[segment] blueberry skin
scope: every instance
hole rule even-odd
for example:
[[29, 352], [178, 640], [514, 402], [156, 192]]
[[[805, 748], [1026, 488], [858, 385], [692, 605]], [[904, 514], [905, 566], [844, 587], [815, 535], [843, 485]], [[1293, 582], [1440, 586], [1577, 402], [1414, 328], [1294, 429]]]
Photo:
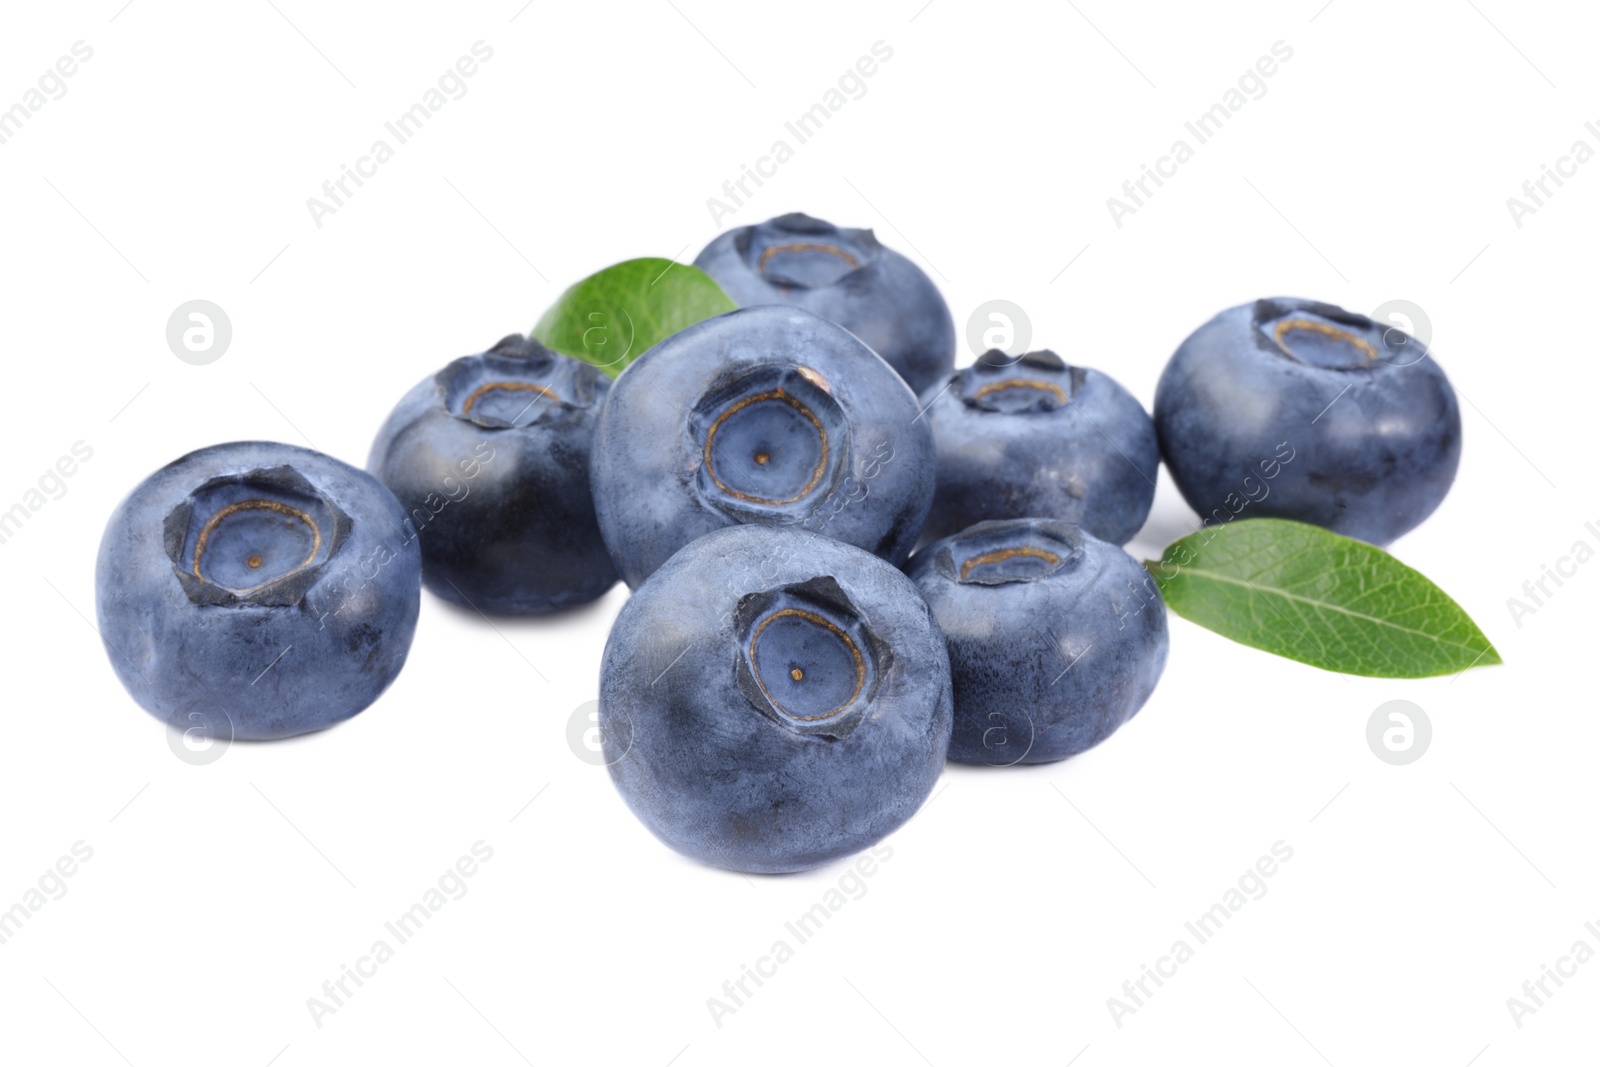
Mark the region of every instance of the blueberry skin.
[[709, 534], [681, 550], [624, 604], [605, 647], [600, 683], [599, 718], [603, 752], [615, 785], [633, 812], [664, 844], [703, 863], [751, 873], [784, 873], [811, 868], [871, 846], [908, 820], [927, 798], [943, 767], [952, 724], [950, 674], [944, 640], [927, 606], [903, 574], [873, 554], [803, 531], [738, 525]]
[[183, 731], [203, 724], [213, 733], [251, 741], [281, 738], [326, 728], [353, 716], [371, 704], [397, 676], [407, 657], [419, 612], [421, 563], [416, 541], [405, 539], [404, 514], [393, 496], [367, 473], [309, 449], [269, 442], [238, 442], [196, 450], [152, 474], [121, 503], [108, 522], [99, 551], [96, 576], [98, 622], [112, 665], [132, 697], [152, 715]]
[[1043, 516], [1080, 524], [1092, 535], [1121, 546], [1129, 541], [1145, 523], [1153, 500], [1161, 455], [1154, 426], [1141, 404], [1117, 382], [1097, 370], [1070, 366], [1048, 349], [1014, 357], [992, 349], [973, 364], [927, 390], [922, 400], [938, 452], [937, 488], [923, 537], [941, 538], [984, 520]]
[[917, 399], [893, 370], [846, 330], [804, 310], [771, 306], [737, 310], [690, 326], [647, 351], [616, 380], [600, 411], [591, 474], [600, 531], [624, 580], [634, 589], [683, 545], [713, 530], [740, 523], [799, 527], [862, 547], [898, 565], [907, 558], [920, 533], [934, 491], [935, 459], [932, 432], [918, 416]]
[[953, 369], [956, 338], [950, 311], [938, 289], [923, 271], [902, 255], [881, 245], [870, 229], [844, 229], [801, 213], [792, 213], [720, 234], [697, 256], [694, 265], [709, 274], [740, 307], [777, 304], [806, 309], [848, 329], [893, 367], [918, 394]]
[[1096, 746], [1140, 710], [1154, 690], [1166, 663], [1169, 643], [1165, 605], [1146, 569], [1120, 548], [1084, 533], [1076, 526], [1050, 519], [986, 521], [919, 550], [907, 570], [931, 608], [947, 639], [955, 700], [955, 719], [949, 759], [963, 763], [1005, 766], [1058, 761]]
[[548, 350], [536, 341], [513, 334], [484, 353], [457, 360], [411, 389], [390, 415], [374, 441], [367, 466], [401, 501], [421, 544], [424, 586], [444, 600], [488, 613], [538, 614], [592, 601], [616, 584], [617, 573], [601, 539], [590, 489], [590, 454], [599, 407], [611, 381], [593, 365]]
[[1455, 478], [1461, 451], [1461, 419], [1455, 391], [1422, 343], [1400, 331], [1329, 304], [1291, 298], [1270, 298], [1228, 309], [1194, 332], [1177, 350], [1161, 376], [1156, 395], [1155, 420], [1164, 458], [1182, 495], [1196, 512], [1221, 522], [1239, 513], [1304, 521], [1377, 545], [1386, 545], [1424, 521], [1441, 503]]

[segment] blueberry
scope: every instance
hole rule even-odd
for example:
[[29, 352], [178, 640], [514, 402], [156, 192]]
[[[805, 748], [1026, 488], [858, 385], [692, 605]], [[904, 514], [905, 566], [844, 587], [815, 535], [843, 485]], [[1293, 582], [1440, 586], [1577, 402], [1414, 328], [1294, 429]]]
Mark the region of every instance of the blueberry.
[[949, 309], [932, 280], [906, 257], [881, 245], [870, 229], [843, 229], [799, 212], [720, 234], [694, 260], [741, 307], [776, 304], [803, 308], [847, 328], [874, 350], [918, 392], [948, 374], [954, 365], [955, 333]]
[[1000, 765], [1054, 762], [1087, 750], [1107, 738], [1146, 704], [1164, 669], [1169, 645], [1165, 605], [1147, 571], [1122, 549], [1082, 532], [1077, 526], [1052, 520], [1023, 519], [984, 522], [919, 550], [908, 571], [932, 609], [948, 641], [955, 701], [955, 719], [949, 759], [965, 763]]
[[1383, 546], [1417, 526], [1439, 506], [1454, 480], [1462, 448], [1458, 399], [1445, 375], [1421, 343], [1401, 331], [1328, 304], [1277, 297], [1228, 309], [1194, 332], [1180, 346], [1163, 373], [1156, 393], [1155, 418], [1164, 458], [1183, 497], [1201, 515], [1221, 523], [1239, 514], [1296, 519]]
[[154, 716], [182, 730], [203, 722], [220, 732], [224, 718], [239, 739], [275, 739], [321, 729], [350, 718], [372, 703], [400, 672], [409, 650], [419, 610], [421, 563], [415, 540], [406, 538], [404, 513], [392, 495], [370, 475], [320, 453], [282, 443], [240, 442], [200, 449], [173, 462], [143, 481], [114, 511], [101, 541], [96, 578], [99, 627], [114, 669], [135, 700]]
[[941, 773], [952, 727], [950, 675], [943, 637], [914, 585], [895, 568], [861, 549], [802, 531], [740, 526], [717, 531], [692, 543], [674, 556], [623, 605], [604, 650], [598, 714], [603, 751], [615, 785], [636, 816], [671, 848], [705, 863], [747, 872], [776, 873], [800, 870], [867, 848], [900, 826], [921, 806]]
[[551, 351], [532, 339], [511, 334], [485, 353], [458, 359], [411, 390], [390, 415], [372, 446], [367, 468], [399, 498], [421, 543], [424, 585], [445, 600], [485, 612], [519, 614], [543, 613], [594, 600], [616, 583], [617, 574], [599, 534], [590, 487], [590, 453], [598, 410], [611, 381], [592, 365]]
[[718, 528], [740, 523], [801, 527], [865, 548], [898, 564], [905, 561], [920, 533], [934, 489], [934, 441], [911, 392], [888, 366], [846, 330], [804, 310], [771, 306], [737, 310], [693, 325], [653, 347], [618, 377], [600, 412], [591, 474], [600, 529], [625, 582], [635, 588], [681, 546]]
[[923, 536], [938, 538], [988, 519], [1047, 517], [1080, 524], [1092, 535], [1121, 546], [1142, 527], [1152, 504], [1160, 459], [1155, 427], [1139, 402], [1114, 380], [1099, 371], [1066, 365], [1053, 351], [1037, 351], [1016, 358], [992, 349], [976, 362], [928, 390], [922, 399], [938, 452], [937, 488]]

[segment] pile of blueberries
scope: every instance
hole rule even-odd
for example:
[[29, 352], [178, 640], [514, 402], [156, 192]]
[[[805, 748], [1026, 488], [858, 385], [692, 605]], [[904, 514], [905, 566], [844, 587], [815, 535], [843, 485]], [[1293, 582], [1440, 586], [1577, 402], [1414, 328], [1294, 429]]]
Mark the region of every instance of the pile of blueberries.
[[599, 712], [604, 754], [616, 786], [637, 816], [669, 846], [706, 863], [753, 873], [803, 870], [868, 847], [903, 824], [927, 798], [946, 760], [1002, 766], [1057, 761], [1094, 747], [1140, 710], [1161, 678], [1168, 650], [1166, 611], [1150, 574], [1122, 549], [1147, 520], [1162, 458], [1189, 505], [1220, 522], [1240, 513], [1298, 519], [1382, 545], [1423, 521], [1446, 495], [1460, 458], [1460, 415], [1450, 383], [1414, 337], [1326, 303], [1270, 298], [1223, 311], [1181, 344], [1158, 384], [1154, 418], [1114, 379], [1043, 350], [1013, 357], [995, 349], [957, 372], [951, 313], [925, 273], [867, 232], [792, 214], [720, 235], [696, 261], [740, 306], [662, 340], [616, 378], [519, 334], [449, 365], [405, 394], [377, 435], [364, 472], [309, 449], [255, 441], [193, 451], [144, 480], [110, 518], [96, 572], [100, 628], [116, 673], [142, 707], [177, 729], [225, 715], [235, 738], [276, 739], [332, 726], [370, 705], [402, 669], [418, 618], [420, 588], [485, 615], [547, 613], [596, 600], [621, 578], [631, 589], [603, 652]]

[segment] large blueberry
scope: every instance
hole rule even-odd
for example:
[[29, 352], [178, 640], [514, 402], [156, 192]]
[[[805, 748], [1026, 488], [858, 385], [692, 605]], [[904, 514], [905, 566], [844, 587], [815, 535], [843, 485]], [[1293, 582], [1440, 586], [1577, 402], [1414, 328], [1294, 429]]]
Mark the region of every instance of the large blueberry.
[[951, 730], [950, 674], [943, 637], [915, 587], [895, 568], [861, 549], [801, 531], [744, 526], [719, 530], [684, 547], [624, 604], [606, 644], [600, 682], [599, 725], [611, 776], [630, 808], [665, 844], [704, 863], [749, 872], [776, 873], [807, 869], [868, 847], [903, 824], [925, 800], [942, 770]]
[[1152, 504], [1160, 459], [1155, 427], [1139, 402], [1114, 380], [1099, 371], [1066, 365], [1053, 351], [1036, 351], [1016, 358], [991, 349], [974, 364], [930, 388], [923, 401], [938, 453], [937, 489], [923, 536], [938, 538], [990, 519], [1045, 517], [1077, 523], [1094, 536], [1119, 545], [1131, 539], [1143, 525]]
[[394, 497], [371, 475], [304, 447], [243, 441], [201, 449], [172, 462], [143, 481], [113, 513], [100, 544], [96, 578], [99, 625], [113, 668], [136, 701], [157, 718], [183, 730], [198, 727], [242, 739], [273, 739], [321, 729], [351, 717], [370, 705], [398, 674], [406, 659], [419, 611], [421, 558]]
[[955, 336], [950, 310], [932, 280], [906, 257], [881, 245], [870, 229], [844, 229], [799, 212], [719, 234], [696, 258], [695, 265], [713, 277], [740, 307], [775, 304], [804, 308], [846, 328], [872, 348], [918, 392], [949, 373], [954, 364]]
[[927, 601], [947, 638], [955, 700], [955, 721], [949, 757], [957, 762], [1005, 766], [1058, 761], [1096, 746], [1141, 709], [1151, 695], [1164, 669], [1169, 645], [1165, 605], [1148, 572], [1120, 548], [1083, 533], [1077, 526], [1050, 520], [1026, 519], [984, 522], [919, 550], [908, 571]]
[[1183, 496], [1200, 515], [1223, 522], [1240, 513], [1300, 520], [1384, 546], [1424, 521], [1442, 501], [1455, 478], [1461, 451], [1461, 421], [1456, 395], [1442, 370], [1420, 342], [1401, 331], [1331, 305], [1292, 298], [1271, 298], [1225, 310], [1185, 339], [1166, 367], [1156, 393], [1155, 420], [1165, 460]]
[[593, 455], [593, 491], [601, 532], [624, 581], [635, 588], [681, 546], [707, 533], [735, 523], [801, 527], [859, 546], [898, 564], [907, 558], [922, 528], [935, 485], [932, 433], [918, 415], [917, 399], [889, 367], [846, 330], [804, 310], [771, 306], [737, 310], [693, 325], [650, 349], [617, 379], [601, 410]]
[[617, 574], [599, 533], [590, 487], [590, 452], [598, 410], [611, 381], [594, 366], [548, 350], [534, 340], [511, 334], [485, 353], [458, 359], [411, 390], [390, 415], [372, 446], [367, 468], [399, 498], [421, 543], [424, 584], [435, 594], [454, 603], [493, 613], [540, 613], [594, 600], [616, 583]]

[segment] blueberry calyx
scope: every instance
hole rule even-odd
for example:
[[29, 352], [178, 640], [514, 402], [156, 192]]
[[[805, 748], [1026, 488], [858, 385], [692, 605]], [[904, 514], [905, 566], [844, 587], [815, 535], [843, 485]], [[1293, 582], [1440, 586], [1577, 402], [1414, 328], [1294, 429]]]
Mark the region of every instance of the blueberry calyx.
[[768, 220], [741, 233], [737, 241], [737, 250], [751, 270], [771, 285], [784, 290], [822, 288], [837, 284], [848, 276], [876, 261], [883, 249], [870, 229], [843, 229], [803, 213], [792, 213]]
[[1405, 362], [1414, 362], [1416, 357], [1408, 346], [1414, 344], [1411, 338], [1398, 331], [1386, 329], [1367, 317], [1330, 304], [1315, 301], [1283, 298], [1258, 299], [1253, 309], [1252, 324], [1258, 344], [1276, 355], [1310, 367], [1335, 371], [1373, 370], [1402, 356]]
[[953, 379], [957, 395], [967, 406], [981, 411], [1005, 414], [1028, 414], [1054, 411], [1073, 401], [1086, 379], [1086, 369], [1069, 365], [1051, 350], [1039, 350], [1014, 357], [998, 349], [991, 349], [982, 355], [974, 365], [957, 373]]
[[435, 375], [442, 405], [450, 415], [488, 429], [519, 429], [535, 423], [561, 419], [574, 420], [596, 405], [599, 395], [597, 379], [602, 373], [586, 364], [564, 359], [535, 340], [512, 333], [484, 353], [456, 359]]
[[192, 603], [204, 606], [297, 606], [347, 539], [354, 524], [349, 516], [293, 467], [287, 465], [209, 479], [196, 488], [164, 518], [163, 543], [181, 587]]
[[849, 424], [822, 375], [805, 366], [768, 364], [753, 368], [709, 388], [690, 413], [686, 429], [698, 455], [698, 491], [703, 503], [738, 517], [784, 515], [802, 519], [831, 494], [849, 467]]
[[980, 522], [949, 538], [936, 551], [932, 565], [947, 579], [961, 584], [989, 586], [1037, 581], [1077, 565], [1084, 552], [1081, 529], [1074, 524], [1051, 520], [1016, 519]]
[[837, 581], [828, 575], [809, 580], [743, 596], [735, 609], [734, 630], [741, 642], [735, 662], [735, 680], [754, 710], [798, 735], [842, 740], [860, 724], [893, 654], [869, 630]]

